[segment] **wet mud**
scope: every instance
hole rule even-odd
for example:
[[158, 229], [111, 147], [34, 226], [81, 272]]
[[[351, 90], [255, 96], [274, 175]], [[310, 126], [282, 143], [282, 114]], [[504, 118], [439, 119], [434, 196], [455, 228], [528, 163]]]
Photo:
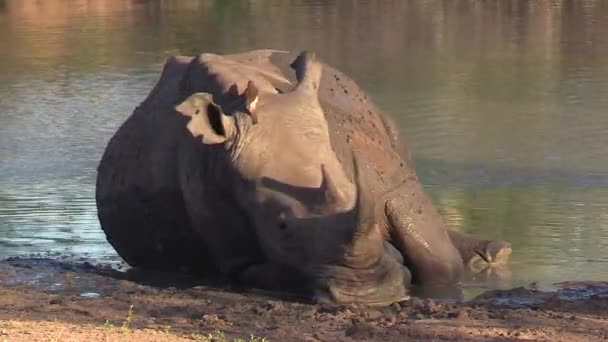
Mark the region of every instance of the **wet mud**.
[[130, 270], [124, 265], [95, 265], [87, 261], [55, 256], [51, 257], [11, 258], [0, 261], [0, 341], [100, 340], [141, 341], [231, 341], [240, 338], [246, 341], [265, 338], [271, 341], [414, 341], [418, 340], [473, 341], [608, 341], [608, 282], [572, 282], [557, 284], [557, 290], [550, 292], [539, 291], [533, 284], [524, 288], [490, 291], [467, 301], [422, 299], [412, 295], [408, 300], [385, 307], [369, 307], [354, 305], [318, 305], [282, 295], [232, 287], [220, 282], [209, 283], [181, 274], [155, 273]]

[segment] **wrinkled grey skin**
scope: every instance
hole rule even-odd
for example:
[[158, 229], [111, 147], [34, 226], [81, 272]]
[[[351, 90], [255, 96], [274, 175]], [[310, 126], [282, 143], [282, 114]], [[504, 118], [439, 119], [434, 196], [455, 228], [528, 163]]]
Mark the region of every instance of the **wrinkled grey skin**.
[[[509, 244], [501, 241], [486, 241], [448, 230], [419, 183], [406, 150], [391, 120], [377, 109], [354, 82], [338, 71], [320, 62], [310, 53], [297, 54], [270, 50], [260, 50], [241, 54], [224, 56], [204, 54], [195, 58], [175, 57], [167, 61], [160, 79], [151, 93], [111, 139], [98, 169], [97, 200], [99, 219], [109, 241], [129, 264], [143, 268], [173, 270], [178, 269], [209, 275], [223, 275], [256, 287], [310, 293], [316, 300], [343, 303], [386, 304], [403, 299], [411, 281], [426, 286], [457, 283], [465, 264], [480, 260], [489, 263], [504, 263], [511, 251]], [[254, 81], [256, 98], [253, 102], [244, 95], [249, 81]]]

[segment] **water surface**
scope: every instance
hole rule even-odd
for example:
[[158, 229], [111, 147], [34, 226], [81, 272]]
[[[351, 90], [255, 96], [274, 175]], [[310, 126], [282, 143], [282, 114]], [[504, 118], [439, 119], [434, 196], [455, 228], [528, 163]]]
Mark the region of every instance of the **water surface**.
[[435, 1], [112, 1], [0, 1], [0, 257], [45, 252], [73, 253], [111, 262], [118, 259], [99, 228], [94, 201], [95, 168], [109, 138], [154, 85], [164, 59], [170, 55], [206, 52], [231, 53], [257, 48], [314, 49], [326, 61], [351, 75], [368, 91], [377, 104], [396, 119], [408, 142], [420, 176], [449, 226], [485, 237], [511, 241], [514, 250], [509, 277], [484, 286], [513, 286], [535, 282], [546, 284], [566, 280], [608, 280], [608, 2], [604, 1]]

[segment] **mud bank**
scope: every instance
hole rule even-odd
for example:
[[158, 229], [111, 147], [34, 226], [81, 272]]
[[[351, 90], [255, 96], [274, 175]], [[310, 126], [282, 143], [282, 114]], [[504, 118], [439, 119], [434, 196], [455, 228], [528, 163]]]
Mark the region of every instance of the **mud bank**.
[[560, 284], [560, 289], [554, 292], [537, 291], [533, 287], [489, 292], [465, 302], [446, 302], [415, 298], [383, 308], [352, 306], [315, 305], [241, 289], [229, 288], [221, 284], [200, 284], [197, 280], [183, 275], [125, 272], [116, 267], [93, 265], [87, 262], [42, 258], [12, 258], [0, 262], [0, 341], [232, 341], [240, 339], [250, 341], [343, 341], [373, 340], [377, 341], [432, 340], [455, 341], [608, 341], [608, 282], [578, 282]]

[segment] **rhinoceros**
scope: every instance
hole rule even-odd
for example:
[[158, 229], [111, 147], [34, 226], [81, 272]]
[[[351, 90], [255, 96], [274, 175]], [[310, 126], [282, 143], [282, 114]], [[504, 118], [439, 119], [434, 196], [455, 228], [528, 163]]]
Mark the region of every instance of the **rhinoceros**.
[[508, 242], [479, 239], [447, 228], [417, 178], [410, 156], [391, 118], [379, 110], [351, 78], [321, 61], [311, 52], [296, 53], [272, 50], [258, 50], [232, 55], [204, 53], [196, 57], [176, 56], [167, 60], [159, 80], [149, 95], [111, 138], [98, 167], [96, 198], [99, 220], [108, 240], [128, 264], [144, 269], [184, 271], [206, 276], [219, 276], [251, 287], [305, 294], [319, 302], [385, 304], [402, 300], [413, 283], [423, 287], [457, 283], [467, 263], [480, 260], [489, 264], [505, 262], [512, 251]]

